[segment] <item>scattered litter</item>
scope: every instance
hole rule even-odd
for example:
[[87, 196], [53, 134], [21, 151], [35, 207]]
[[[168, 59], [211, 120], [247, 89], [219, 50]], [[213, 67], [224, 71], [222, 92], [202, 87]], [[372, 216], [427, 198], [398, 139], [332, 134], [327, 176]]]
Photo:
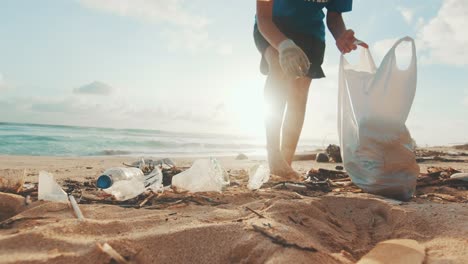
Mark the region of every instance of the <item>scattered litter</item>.
[[211, 191], [220, 192], [227, 186], [229, 185], [229, 175], [223, 168], [217, 159], [213, 158], [208, 159], [201, 159], [197, 160], [193, 163], [192, 167], [172, 177], [172, 186], [178, 188], [192, 192], [207, 192]]
[[148, 173], [154, 170], [155, 167], [159, 167], [162, 169], [168, 169], [176, 167], [176, 165], [174, 161], [169, 158], [159, 159], [160, 160], [146, 159], [143, 158], [130, 164], [122, 163], [126, 166], [129, 167], [133, 167], [141, 169], [144, 173]]
[[309, 170], [306, 175], [306, 181], [313, 182], [319, 182], [329, 180], [343, 180], [345, 179], [350, 180], [350, 179], [347, 173], [342, 171], [336, 171], [325, 169], [319, 168], [318, 170], [312, 169]]
[[151, 172], [145, 175], [141, 169], [132, 167], [122, 168], [111, 168], [105, 171], [97, 180], [96, 185], [98, 188], [102, 188], [105, 192], [114, 196], [116, 200], [124, 201], [135, 197], [143, 193], [145, 190], [150, 189], [155, 192], [162, 191], [163, 187], [163, 175], [161, 169], [156, 166]]
[[38, 200], [50, 201], [59, 202], [68, 202], [68, 197], [64, 190], [57, 183], [54, 179], [52, 175], [44, 171], [39, 172], [38, 195]]
[[255, 164], [249, 171], [249, 179], [247, 187], [251, 190], [255, 190], [260, 189], [262, 185], [268, 181], [270, 177], [270, 172], [268, 167], [262, 164]]
[[305, 191], [309, 188], [305, 185], [300, 183], [296, 183], [285, 182], [278, 184], [274, 186], [273, 185], [273, 189], [287, 189], [295, 191]]
[[428, 173], [422, 174], [418, 177], [417, 182], [417, 186], [420, 187], [431, 186], [435, 186], [448, 185], [452, 187], [467, 186], [467, 183], [459, 179], [452, 179], [450, 176], [459, 173], [461, 173], [461, 171], [454, 169], [450, 167], [436, 167], [432, 166], [427, 168]]
[[84, 221], [85, 219], [73, 195], [69, 195], [69, 199], [73, 209], [79, 221]]

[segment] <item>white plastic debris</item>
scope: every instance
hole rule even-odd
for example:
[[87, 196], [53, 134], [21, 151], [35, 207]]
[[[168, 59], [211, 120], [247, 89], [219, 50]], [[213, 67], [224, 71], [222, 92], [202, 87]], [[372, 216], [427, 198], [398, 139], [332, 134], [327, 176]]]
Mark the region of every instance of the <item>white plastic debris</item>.
[[220, 192], [222, 191], [224, 187], [230, 184], [229, 177], [228, 173], [225, 171], [217, 159], [213, 158], [208, 159], [202, 159], [196, 160], [193, 164], [191, 168], [176, 175], [172, 179], [172, 186], [193, 192], [207, 192], [211, 191]]
[[63, 190], [60, 185], [57, 184], [52, 175], [45, 171], [40, 171], [39, 175], [38, 192], [38, 198], [39, 200], [59, 202], [68, 202], [68, 198], [67, 194]]
[[452, 177], [449, 178], [459, 180], [468, 181], [468, 173], [456, 173], [450, 176]]
[[77, 216], [78, 220], [81, 221], [85, 220], [85, 219], [73, 195], [69, 195], [69, 200], [71, 204], [76, 216]]
[[[113, 181], [111, 186], [107, 188], [103, 188], [105, 192], [113, 195], [116, 200], [122, 201], [126, 200], [131, 199], [143, 193], [148, 189], [150, 189], [154, 192], [158, 192], [163, 190], [163, 175], [161, 169], [157, 166], [152, 172], [145, 176], [138, 168], [124, 168], [127, 170], [138, 170], [140, 173], [133, 174], [127, 177], [113, 177], [112, 179]], [[102, 175], [103, 177], [108, 175]]]
[[249, 181], [247, 187], [251, 190], [255, 190], [260, 189], [262, 185], [268, 181], [270, 177], [270, 172], [268, 167], [262, 164], [258, 164], [249, 169]]

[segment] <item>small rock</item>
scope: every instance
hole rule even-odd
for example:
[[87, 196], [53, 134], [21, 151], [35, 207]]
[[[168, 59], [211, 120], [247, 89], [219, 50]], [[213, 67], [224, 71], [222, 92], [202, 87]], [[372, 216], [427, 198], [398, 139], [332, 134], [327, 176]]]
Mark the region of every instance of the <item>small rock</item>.
[[247, 160], [248, 158], [246, 155], [241, 153], [242, 154], [239, 154], [236, 158], [236, 160]]
[[335, 167], [335, 169], [340, 171], [344, 170], [344, 167], [343, 166], [339, 166], [339, 165]]
[[326, 152], [330, 158], [330, 161], [333, 162], [339, 163], [342, 162], [341, 152], [340, 151], [340, 147], [336, 145], [331, 145], [331, 144], [327, 147]]
[[92, 169], [94, 167], [86, 167], [86, 169]]
[[328, 162], [329, 160], [329, 158], [327, 154], [325, 153], [319, 153], [316, 158], [316, 162]]

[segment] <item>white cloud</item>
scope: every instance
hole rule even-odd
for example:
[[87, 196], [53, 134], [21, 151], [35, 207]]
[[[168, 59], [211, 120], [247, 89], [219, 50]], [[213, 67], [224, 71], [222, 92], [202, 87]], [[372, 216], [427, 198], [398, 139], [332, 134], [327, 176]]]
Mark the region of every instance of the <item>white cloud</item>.
[[221, 47], [214, 50], [221, 55], [228, 55], [232, 53], [232, 47], [222, 43], [208, 33], [208, 26], [211, 22], [205, 17], [200, 15], [202, 9], [193, 10], [189, 8], [190, 1], [178, 0], [83, 0], [79, 0], [82, 5], [89, 8], [122, 16], [130, 17], [152, 22], [164, 26], [164, 30], [160, 31], [161, 36], [166, 42], [168, 49], [175, 52], [188, 51], [193, 53], [198, 52], [210, 51], [212, 48]]
[[464, 0], [445, 0], [442, 5], [437, 15], [421, 28], [418, 34], [418, 45], [423, 54], [423, 61], [429, 63], [437, 63], [453, 65], [468, 65], [468, 52], [465, 51], [468, 46], [468, 34], [465, 33], [468, 26], [468, 1]]
[[112, 87], [102, 82], [96, 81], [89, 84], [84, 85], [73, 90], [73, 93], [78, 94], [101, 95], [110, 95], [114, 90]]
[[400, 12], [404, 19], [408, 24], [411, 24], [413, 22], [414, 14], [414, 10], [410, 9], [411, 8], [401, 7], [397, 7], [397, 8]]
[[184, 128], [199, 132], [209, 130], [221, 132], [226, 126], [226, 122], [230, 119], [218, 104], [199, 106], [190, 106], [175, 104], [171, 102], [161, 102], [150, 105], [144, 105], [137, 101], [131, 102], [122, 95], [112, 94], [104, 98], [90, 96], [74, 95], [59, 97], [21, 97], [0, 99], [0, 115], [5, 121], [18, 122], [51, 123], [51, 119], [55, 123], [69, 125], [126, 128], [160, 129], [164, 130], [179, 131]]
[[208, 20], [201, 16], [195, 15], [184, 7], [187, 4], [182, 0], [78, 0], [86, 7], [91, 8], [115, 14], [122, 16], [126, 16], [146, 20], [157, 23], [167, 23], [173, 25], [194, 28], [202, 28], [208, 24]]

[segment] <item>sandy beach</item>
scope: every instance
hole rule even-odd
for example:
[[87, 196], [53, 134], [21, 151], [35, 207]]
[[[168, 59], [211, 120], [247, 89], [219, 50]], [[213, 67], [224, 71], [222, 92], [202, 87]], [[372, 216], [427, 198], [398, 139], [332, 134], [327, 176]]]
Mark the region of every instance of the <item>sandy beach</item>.
[[[401, 202], [362, 192], [355, 188], [351, 189], [335, 188], [329, 192], [316, 191], [302, 192], [296, 190], [276, 188], [274, 178], [259, 191], [247, 190], [248, 169], [263, 160], [237, 160], [233, 157], [219, 157], [220, 162], [229, 173], [231, 184], [223, 193], [176, 193], [169, 191], [151, 199], [140, 209], [96, 202], [79, 204], [86, 221], [78, 221], [68, 204], [34, 200], [26, 206], [24, 197], [0, 192], [0, 263], [114, 263], [110, 256], [102, 252], [97, 244], [107, 243], [128, 261], [134, 263], [354, 263], [371, 250], [378, 242], [396, 238], [406, 238], [415, 240], [425, 247], [425, 263], [466, 263], [468, 256], [468, 192], [465, 187], [455, 187], [442, 184], [419, 187], [414, 198], [408, 202]], [[98, 175], [108, 168], [137, 160], [140, 157], [50, 157], [28, 156], [0, 156], [0, 169], [26, 169], [26, 182], [37, 183], [39, 171], [44, 170], [54, 175], [57, 182], [65, 188], [69, 180], [80, 183], [93, 183]], [[468, 172], [468, 156], [449, 156], [462, 162], [450, 162], [429, 159], [419, 164], [423, 176], [433, 166]], [[308, 170], [320, 168], [334, 170], [337, 163], [322, 163], [307, 160], [294, 162], [293, 167], [304, 175]], [[179, 168], [189, 168], [194, 158], [173, 158]], [[445, 148], [434, 148], [429, 151], [444, 151], [448, 153], [461, 151]]]

